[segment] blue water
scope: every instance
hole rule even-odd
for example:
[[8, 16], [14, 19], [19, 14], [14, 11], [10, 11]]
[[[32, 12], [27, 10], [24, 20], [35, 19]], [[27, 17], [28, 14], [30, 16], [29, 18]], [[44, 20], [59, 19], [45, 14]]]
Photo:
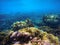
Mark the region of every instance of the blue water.
[[56, 13], [60, 12], [60, 0], [0, 0], [0, 13], [14, 13], [19, 12], [23, 13], [22, 12], [24, 13], [27, 12], [25, 13], [30, 12], [58, 12]]
[[0, 0], [0, 30], [2, 30], [10, 28], [10, 27], [12, 23], [17, 21], [24, 20], [27, 18], [29, 18], [34, 21], [37, 21], [35, 20], [40, 21], [41, 20], [43, 15], [48, 14], [60, 14], [60, 0]]

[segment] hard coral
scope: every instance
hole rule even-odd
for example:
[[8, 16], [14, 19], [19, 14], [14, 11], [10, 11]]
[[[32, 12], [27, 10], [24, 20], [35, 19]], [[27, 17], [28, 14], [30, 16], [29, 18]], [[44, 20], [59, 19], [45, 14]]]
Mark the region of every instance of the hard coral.
[[13, 23], [12, 28], [13, 26], [13, 30], [17, 30], [22, 28], [27, 27], [27, 26], [26, 22], [22, 21], [19, 22], [18, 20], [17, 22]]
[[6, 35], [6, 33], [4, 32], [0, 32], [0, 45], [2, 45], [2, 42], [3, 40]]
[[19, 30], [12, 33], [7, 37], [8, 39], [6, 43], [6, 40], [4, 45], [59, 45], [59, 41], [58, 37], [55, 36], [51, 34], [49, 34], [46, 32], [42, 31], [39, 29], [35, 27], [25, 27], [27, 28], [19, 29]]
[[12, 27], [14, 31], [15, 29], [15, 31], [23, 28], [30, 27], [34, 27], [34, 26], [31, 21], [31, 20], [28, 19], [24, 21], [18, 21], [14, 23], [13, 23]]
[[54, 28], [54, 27], [58, 27], [60, 23], [60, 19], [59, 15], [58, 15], [50, 14], [52, 15], [47, 15], [43, 17], [43, 21], [46, 25]]

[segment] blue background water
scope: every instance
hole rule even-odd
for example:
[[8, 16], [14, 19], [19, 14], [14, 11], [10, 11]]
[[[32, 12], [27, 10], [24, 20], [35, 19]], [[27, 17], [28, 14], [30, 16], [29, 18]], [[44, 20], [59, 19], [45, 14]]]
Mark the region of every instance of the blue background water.
[[0, 13], [11, 13], [22, 12], [26, 13], [24, 12], [60, 12], [60, 0], [0, 0]]
[[56, 14], [54, 13], [59, 14], [60, 12], [60, 0], [0, 0], [0, 30], [2, 30], [9, 27], [12, 23], [18, 20], [19, 22], [19, 20], [23, 20], [27, 18], [31, 18], [32, 20], [36, 20], [41, 19], [41, 16], [48, 13], [49, 15], [49, 13], [53, 13]]

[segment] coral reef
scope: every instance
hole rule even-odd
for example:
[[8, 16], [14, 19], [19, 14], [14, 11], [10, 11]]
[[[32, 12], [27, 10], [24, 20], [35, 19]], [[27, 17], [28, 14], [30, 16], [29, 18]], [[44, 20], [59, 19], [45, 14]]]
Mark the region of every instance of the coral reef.
[[[60, 35], [57, 37], [56, 34], [55, 36], [53, 32], [57, 32], [58, 31], [59, 32], [60, 27], [59, 27], [55, 29], [45, 25], [39, 26], [41, 27], [36, 27], [32, 22], [30, 19], [26, 19], [25, 21], [18, 21], [12, 24], [12, 28], [8, 30], [6, 30], [2, 32], [0, 32], [0, 45], [60, 45], [60, 40], [59, 42], [60, 38], [57, 38], [60, 37]], [[54, 19], [55, 21], [55, 16]], [[57, 23], [57, 22], [56, 21], [56, 23]], [[58, 32], [58, 34], [59, 34], [59, 33]]]
[[60, 27], [56, 28], [52, 28], [48, 26], [40, 26], [39, 29], [40, 29], [47, 32], [48, 33], [50, 33], [54, 35], [59, 37], [59, 41], [60, 39]]
[[2, 42], [4, 38], [7, 34], [4, 32], [0, 32], [0, 45], [2, 45]]
[[20, 29], [17, 31], [10, 31], [12, 32], [8, 34], [8, 36], [4, 39], [3, 44], [4, 45], [59, 45], [60, 42], [59, 41], [58, 37], [57, 37], [52, 34], [50, 34], [39, 29], [35, 27], [27, 27], [25, 28]]
[[12, 29], [16, 31], [17, 30], [28, 27], [34, 27], [34, 26], [31, 21], [30, 19], [26, 19], [25, 21], [18, 21], [14, 23], [13, 22]]
[[47, 25], [51, 27], [57, 27], [60, 23], [60, 17], [58, 15], [50, 14], [52, 15], [43, 16], [43, 22]]

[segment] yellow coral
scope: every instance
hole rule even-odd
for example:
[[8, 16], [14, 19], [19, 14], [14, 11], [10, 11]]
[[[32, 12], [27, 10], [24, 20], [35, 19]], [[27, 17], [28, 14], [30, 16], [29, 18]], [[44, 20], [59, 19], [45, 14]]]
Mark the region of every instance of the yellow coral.
[[59, 40], [58, 37], [54, 36], [53, 34], [49, 34], [48, 37], [50, 39], [51, 43], [55, 43], [57, 45], [59, 44]]
[[[59, 45], [59, 40], [58, 37], [54, 36], [53, 34], [48, 34], [47, 32], [44, 32], [44, 31], [43, 32], [37, 28], [34, 27], [27, 27], [27, 28], [19, 29], [18, 32], [22, 33], [22, 34], [28, 34], [28, 35], [32, 35], [42, 40], [41, 41], [46, 41], [46, 42], [49, 42], [52, 45], [52, 44]], [[32, 42], [32, 45], [38, 45], [38, 43], [35, 42]], [[13, 31], [10, 31], [10, 33], [13, 33]], [[19, 45], [19, 44], [16, 44], [16, 45]], [[39, 36], [42, 36], [42, 37]], [[42, 39], [41, 38], [42, 38]], [[14, 44], [13, 44], [14, 45]]]
[[48, 36], [47, 32], [43, 32], [42, 37], [43, 35], [42, 39], [44, 40], [48, 40], [47, 34]]
[[28, 32], [33, 35], [35, 36], [36, 32], [37, 33], [36, 37], [37, 36], [40, 34], [40, 30], [37, 28], [32, 27], [28, 27], [26, 28], [21, 29], [17, 32]]

